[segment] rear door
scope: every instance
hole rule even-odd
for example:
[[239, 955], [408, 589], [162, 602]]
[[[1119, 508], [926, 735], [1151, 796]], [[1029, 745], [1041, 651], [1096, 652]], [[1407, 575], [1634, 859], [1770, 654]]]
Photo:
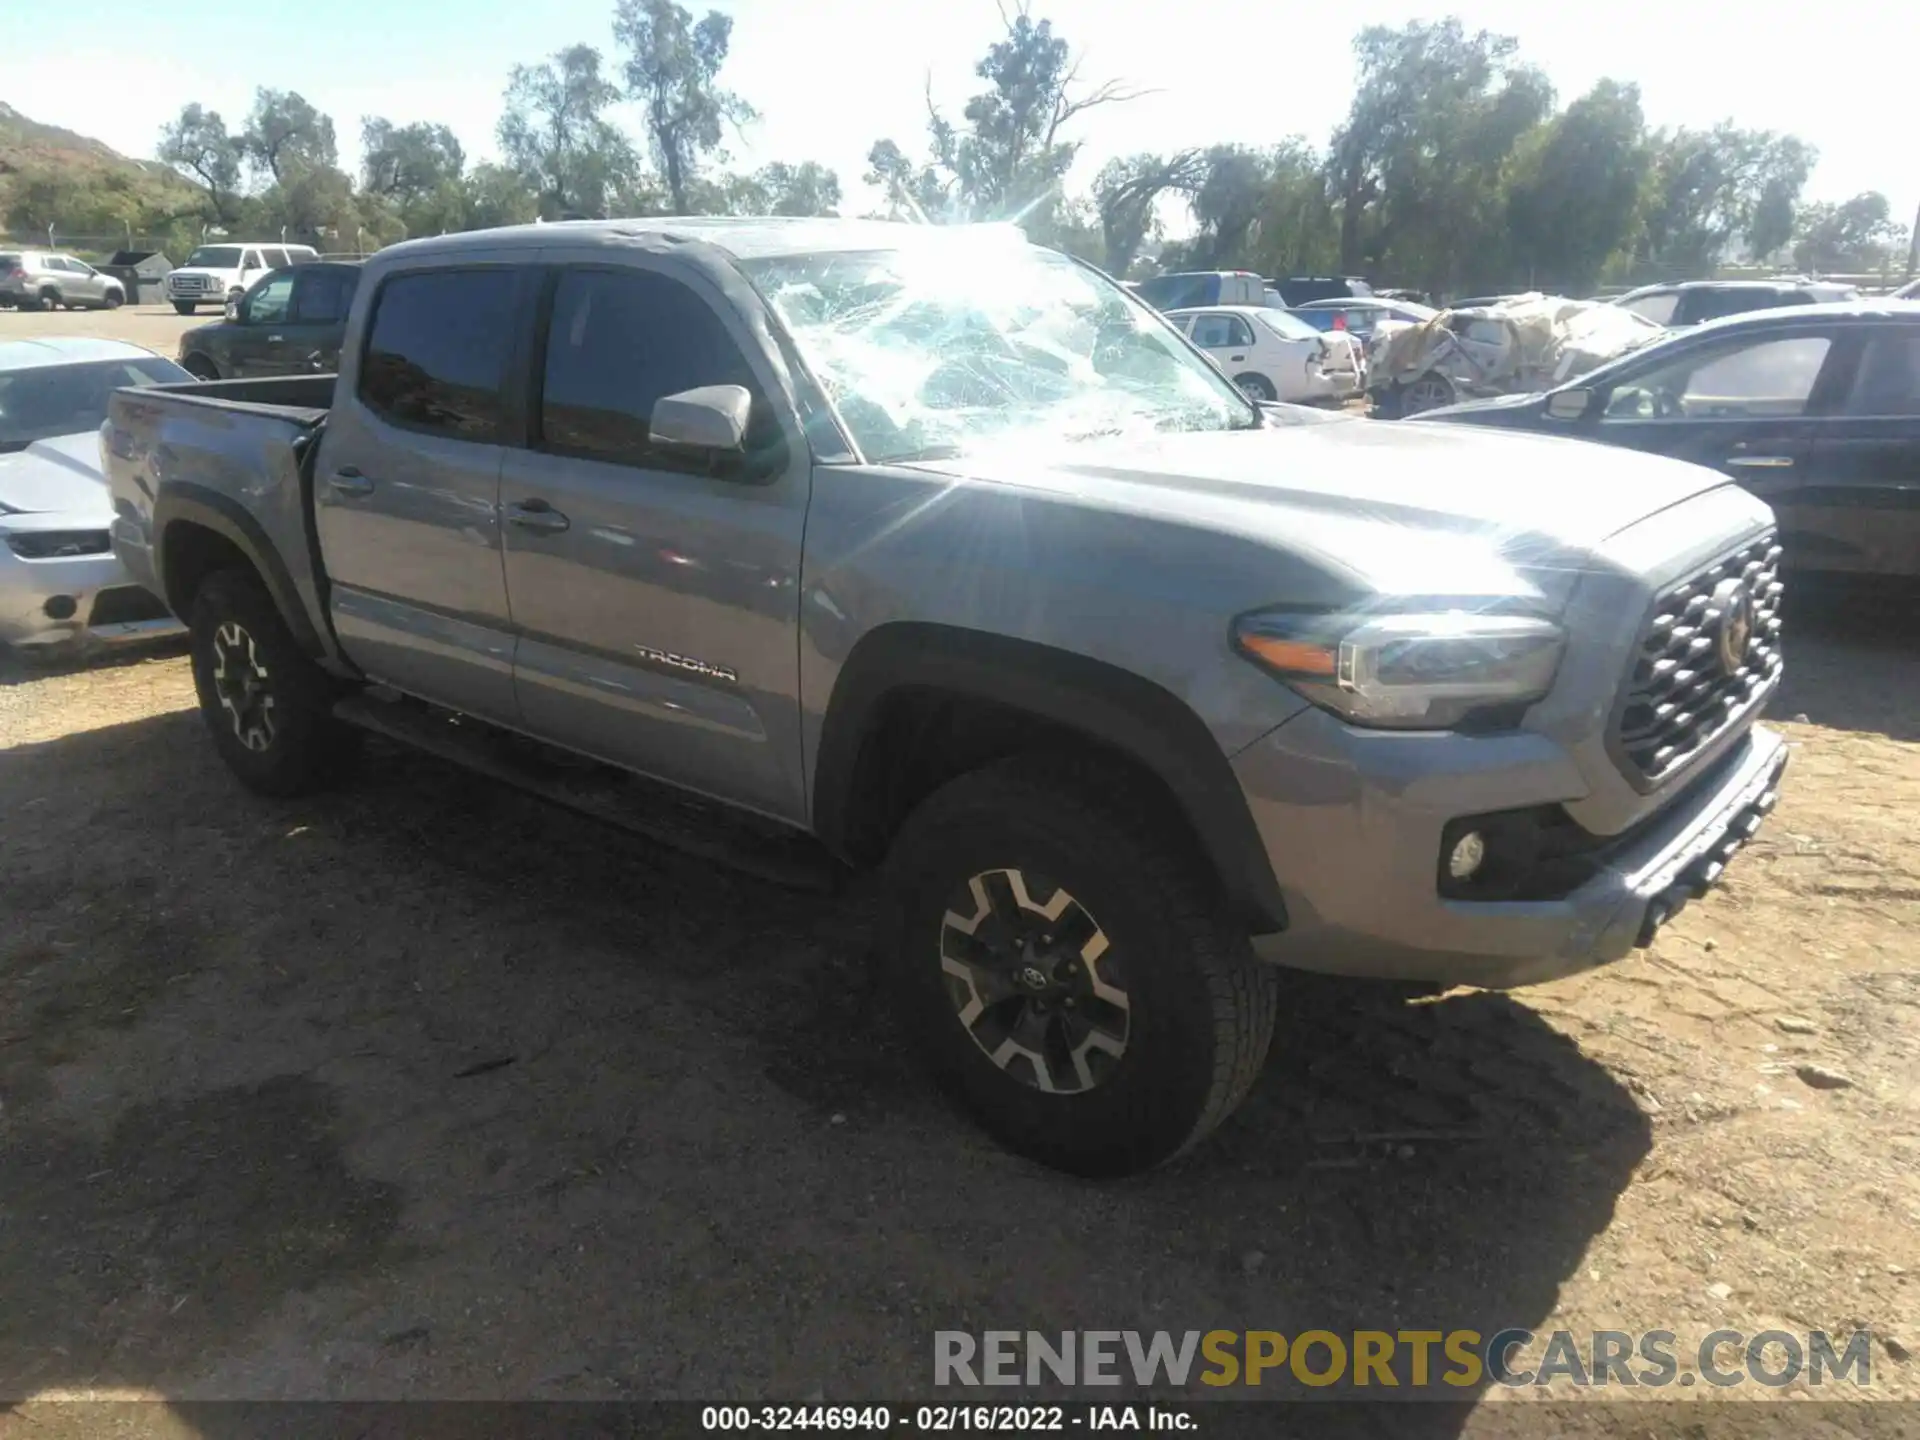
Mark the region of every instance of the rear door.
[[[811, 479], [809, 449], [779, 396], [784, 392], [749, 331], [703, 276], [667, 267], [605, 267], [602, 251], [552, 273], [535, 371], [538, 377], [529, 448], [508, 452], [502, 486], [508, 590], [519, 639], [515, 672], [520, 713], [529, 732], [603, 759], [788, 821], [804, 820], [796, 651], [801, 543]], [[714, 384], [743, 384], [753, 396], [746, 472], [719, 476], [650, 446], [650, 419], [656, 400], [682, 390]]]
[[1861, 324], [1845, 332], [1849, 375], [1818, 427], [1815, 441], [1800, 484], [1771, 500], [1781, 518], [1790, 563], [1799, 567], [1911, 576], [1920, 575], [1920, 321]]
[[1588, 437], [1690, 461], [1724, 471], [1764, 499], [1793, 486], [1810, 452], [1815, 415], [1833, 383], [1837, 325], [1793, 326], [1747, 330], [1649, 358], [1646, 364], [1624, 371], [1604, 395], [1601, 415], [1582, 426]]
[[377, 679], [435, 702], [506, 724], [518, 724], [512, 677], [513, 644], [502, 560], [499, 489], [504, 437], [521, 433], [525, 390], [519, 379], [532, 271], [520, 253], [476, 251], [455, 268], [403, 268], [388, 272], [374, 296], [360, 354], [347, 353], [314, 476], [316, 523], [331, 587], [331, 617], [346, 652]]

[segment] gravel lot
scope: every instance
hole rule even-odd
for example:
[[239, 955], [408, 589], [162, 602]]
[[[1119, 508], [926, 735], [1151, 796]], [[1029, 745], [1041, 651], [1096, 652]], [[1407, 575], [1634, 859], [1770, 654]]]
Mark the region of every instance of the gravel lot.
[[[246, 796], [214, 759], [178, 652], [49, 674], [0, 661], [0, 1397], [120, 1392], [187, 1398], [583, 1397], [926, 1398], [935, 1328], [1457, 1328], [1875, 1330], [1874, 1392], [1920, 1399], [1920, 1392], [1920, 772], [1920, 629], [1913, 601], [1800, 594], [1789, 607], [1789, 682], [1772, 713], [1798, 747], [1782, 807], [1717, 890], [1636, 957], [1582, 979], [1508, 996], [1463, 991], [1416, 1006], [1304, 978], [1292, 989], [1267, 1073], [1240, 1114], [1182, 1166], [1121, 1185], [1076, 1184], [1001, 1154], [934, 1099], [865, 995], [861, 906], [793, 895], [706, 868], [414, 756], [378, 748], [351, 789], [285, 805]], [[105, 316], [0, 316], [0, 336], [51, 325], [101, 332]], [[115, 331], [188, 321], [121, 311]], [[1464, 1433], [1495, 1433], [1484, 1405]]]

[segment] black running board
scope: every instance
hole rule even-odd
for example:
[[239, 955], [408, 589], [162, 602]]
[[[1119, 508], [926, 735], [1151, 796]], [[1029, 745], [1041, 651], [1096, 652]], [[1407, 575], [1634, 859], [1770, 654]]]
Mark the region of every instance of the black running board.
[[339, 719], [645, 839], [788, 888], [827, 893], [837, 890], [847, 872], [814, 838], [692, 796], [672, 787], [554, 750], [488, 724], [399, 697], [385, 699], [374, 689], [341, 699], [333, 709]]

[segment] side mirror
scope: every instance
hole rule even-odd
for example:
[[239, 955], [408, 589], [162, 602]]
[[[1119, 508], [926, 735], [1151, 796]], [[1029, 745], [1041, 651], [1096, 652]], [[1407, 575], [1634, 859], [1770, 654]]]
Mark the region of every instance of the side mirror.
[[657, 399], [651, 415], [649, 441], [654, 446], [710, 461], [725, 457], [743, 457], [745, 450], [745, 438], [752, 400], [747, 388], [736, 385], [715, 385], [690, 389]]
[[1594, 399], [1594, 392], [1586, 387], [1552, 392], [1546, 399], [1545, 412], [1549, 418], [1564, 421], [1582, 420], [1588, 414]]

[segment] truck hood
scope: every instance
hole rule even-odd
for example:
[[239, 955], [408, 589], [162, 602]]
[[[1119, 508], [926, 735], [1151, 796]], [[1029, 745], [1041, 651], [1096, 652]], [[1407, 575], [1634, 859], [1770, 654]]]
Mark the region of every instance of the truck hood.
[[40, 440], [19, 451], [0, 455], [0, 510], [27, 513], [65, 513], [98, 511], [104, 524], [111, 514], [109, 491], [100, 464], [98, 433], [94, 430], [77, 434]]
[[1462, 427], [1356, 420], [1250, 431], [1181, 433], [1065, 444], [1037, 451], [1029, 443], [989, 448], [912, 467], [954, 478], [1049, 492], [1083, 503], [1241, 533], [1320, 562], [1372, 591], [1434, 595], [1544, 594], [1564, 598], [1584, 559], [1604, 541], [1642, 519], [1732, 482], [1713, 470], [1669, 459], [1566, 439]]

